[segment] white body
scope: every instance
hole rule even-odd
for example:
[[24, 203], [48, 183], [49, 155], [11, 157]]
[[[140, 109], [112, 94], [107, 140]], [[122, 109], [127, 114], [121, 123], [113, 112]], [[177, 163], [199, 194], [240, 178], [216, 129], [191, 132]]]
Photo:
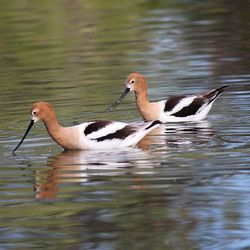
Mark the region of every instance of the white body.
[[[134, 146], [147, 134], [157, 127], [160, 125], [157, 124], [147, 129], [147, 128], [152, 122], [142, 126], [130, 125], [126, 123], [118, 122], [114, 122], [102, 128], [87, 135], [84, 134], [85, 128], [89, 125], [94, 122], [89, 122], [74, 126], [74, 129], [76, 129], [79, 137], [78, 146], [79, 149], [94, 149], [98, 150], [102, 149], [123, 148], [127, 147]], [[125, 138], [118, 138], [106, 139], [102, 141], [98, 141], [97, 139], [103, 137], [113, 134], [120, 130], [125, 128], [128, 125], [133, 127], [137, 130], [132, 133]]]
[[184, 122], [193, 121], [195, 122], [204, 120], [207, 116], [213, 105], [214, 101], [213, 101], [208, 104], [209, 103], [204, 103], [198, 110], [194, 115], [191, 115], [183, 117], [177, 117], [173, 115], [175, 113], [190, 105], [197, 96], [188, 96], [179, 102], [171, 111], [167, 112], [164, 111], [166, 100], [158, 102], [159, 108], [159, 120], [164, 123], [171, 122]]

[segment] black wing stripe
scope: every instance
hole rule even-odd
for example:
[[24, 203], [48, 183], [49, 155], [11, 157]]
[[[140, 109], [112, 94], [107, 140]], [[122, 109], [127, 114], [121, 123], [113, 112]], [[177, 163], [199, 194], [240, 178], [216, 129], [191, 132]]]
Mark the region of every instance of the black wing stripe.
[[197, 112], [205, 102], [205, 99], [203, 98], [195, 98], [191, 104], [183, 108], [179, 111], [173, 114], [172, 115], [176, 117], [185, 117], [193, 115], [195, 115]]
[[121, 129], [116, 131], [116, 132], [109, 134], [106, 135], [95, 139], [91, 139], [93, 140], [97, 140], [99, 142], [107, 140], [117, 139], [121, 139], [121, 140], [126, 138], [133, 133], [136, 132], [136, 128], [133, 127], [129, 125], [125, 126], [125, 127]]
[[111, 121], [96, 121], [92, 123], [87, 126], [84, 131], [85, 136], [86, 136], [103, 128], [108, 125], [112, 123]]
[[187, 97], [186, 95], [181, 95], [179, 96], [172, 96], [168, 98], [165, 105], [164, 112], [168, 112], [173, 110], [176, 105], [183, 99]]

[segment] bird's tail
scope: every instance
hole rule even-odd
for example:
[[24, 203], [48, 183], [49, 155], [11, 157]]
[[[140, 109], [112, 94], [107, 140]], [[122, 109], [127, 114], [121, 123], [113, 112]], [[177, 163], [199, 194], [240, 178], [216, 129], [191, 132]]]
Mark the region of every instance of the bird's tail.
[[129, 140], [125, 140], [123, 143], [123, 146], [131, 146], [135, 145], [149, 133], [154, 129], [158, 127], [159, 127], [160, 124], [163, 124], [159, 121], [158, 120], [151, 122], [144, 126], [140, 128], [135, 132], [132, 134], [127, 138]]
[[151, 124], [145, 127], [145, 130], [149, 130], [150, 129], [151, 130], [157, 127], [161, 124], [162, 124], [162, 122], [158, 120], [154, 120], [156, 121], [151, 122]]
[[224, 93], [224, 91], [226, 87], [227, 89], [228, 85], [224, 85], [226, 86], [223, 86], [211, 91], [203, 96], [208, 99], [209, 99], [209, 103], [207, 104], [209, 104], [215, 100], [223, 91]]

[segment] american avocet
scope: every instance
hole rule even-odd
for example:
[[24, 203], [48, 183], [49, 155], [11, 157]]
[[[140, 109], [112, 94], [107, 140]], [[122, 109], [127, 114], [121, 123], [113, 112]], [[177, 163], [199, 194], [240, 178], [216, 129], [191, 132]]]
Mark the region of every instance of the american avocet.
[[149, 102], [147, 92], [147, 82], [146, 78], [142, 75], [138, 73], [133, 73], [128, 76], [126, 84], [126, 88], [119, 100], [107, 109], [111, 111], [120, 104], [125, 96], [131, 91], [135, 91], [136, 103], [137, 107], [140, 113], [145, 121], [159, 120], [164, 123], [167, 122], [177, 122], [196, 121], [200, 121], [206, 118], [208, 113], [217, 97], [222, 93], [227, 86], [224, 86], [202, 94], [188, 95], [181, 95], [171, 96], [167, 99], [161, 101], [153, 102]]
[[87, 122], [71, 127], [63, 127], [58, 123], [54, 109], [48, 102], [37, 102], [32, 105], [30, 113], [31, 113], [31, 121], [22, 139], [13, 151], [13, 154], [19, 147], [36, 121], [42, 120], [48, 132], [55, 142], [65, 149], [75, 150], [80, 149], [99, 149], [122, 148], [136, 145], [142, 138], [161, 123], [160, 121], [151, 122], [150, 124], [138, 126], [121, 122], [107, 121], [93, 121]]

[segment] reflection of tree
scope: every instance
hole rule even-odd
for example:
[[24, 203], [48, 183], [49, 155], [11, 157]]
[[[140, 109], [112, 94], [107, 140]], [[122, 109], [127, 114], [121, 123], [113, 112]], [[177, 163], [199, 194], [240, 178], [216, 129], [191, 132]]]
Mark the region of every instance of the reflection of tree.
[[[196, 5], [193, 10], [189, 14], [189, 26], [186, 31], [188, 31], [186, 35], [187, 39], [192, 39], [190, 45], [194, 47], [195, 51], [199, 51], [204, 54], [209, 54], [211, 58], [210, 61], [212, 65], [212, 71], [214, 76], [221, 76], [230, 75], [245, 74], [249, 68], [250, 36], [249, 30], [250, 30], [249, 4], [245, 1], [206, 1]], [[190, 37], [195, 33], [195, 39]]]
[[[175, 202], [175, 194], [186, 185], [184, 180], [163, 176], [156, 178], [152, 178], [152, 174], [155, 175], [155, 171], [154, 167], [159, 166], [159, 155], [150, 155], [138, 149], [129, 149], [131, 150], [120, 152], [69, 151], [61, 153], [49, 161], [50, 170], [37, 173], [36, 182], [36, 199], [43, 199], [61, 197], [68, 197], [68, 202], [74, 202], [76, 207], [70, 214], [70, 223], [66, 223], [65, 227], [68, 232], [74, 232], [74, 237], [75, 241], [74, 248], [88, 246], [93, 244], [101, 249], [105, 246], [113, 245], [115, 249], [125, 248], [148, 249], [167, 247], [171, 248], [176, 247], [182, 248], [188, 244], [192, 250], [194, 244], [190, 241], [179, 241], [180, 237], [185, 239], [189, 231], [195, 224], [195, 220], [190, 220], [190, 217], [184, 209], [177, 207], [173, 211], [173, 206]], [[60, 191], [60, 186], [68, 182], [72, 183], [69, 188], [71, 193], [67, 195]], [[182, 225], [182, 220], [189, 216], [189, 221]], [[73, 183], [83, 186], [81, 187], [73, 188]], [[67, 186], [64, 185], [63, 189], [67, 191]], [[179, 190], [175, 187], [179, 183]], [[77, 225], [78, 230], [74, 230]], [[64, 213], [63, 207], [61, 212]]]
[[[141, 38], [145, 36], [145, 33], [132, 29], [134, 18], [141, 16], [135, 3], [124, 3], [122, 7], [117, 5], [122, 11], [116, 12], [116, 7], [93, 1], [88, 2], [77, 0], [76, 1], [52, 2], [47, 1], [37, 2], [26, 1], [14, 4], [7, 1], [2, 4], [0, 12], [0, 24], [1, 38], [0, 49], [2, 57], [0, 71], [6, 80], [1, 82], [13, 88], [14, 96], [18, 84], [22, 83], [29, 94], [34, 84], [39, 93], [32, 91], [31, 96], [36, 99], [42, 96], [52, 99], [59, 94], [67, 97], [66, 93], [61, 92], [61, 88], [73, 87], [77, 85], [87, 85], [96, 82], [101, 83], [95, 91], [90, 91], [101, 98], [99, 102], [102, 102], [104, 86], [106, 91], [111, 85], [111, 80], [118, 82], [129, 72], [133, 71], [136, 65], [131, 63], [124, 63], [123, 57], [134, 52], [142, 46], [136, 42], [138, 32]], [[77, 92], [72, 88], [70, 98], [73, 95], [80, 100], [92, 93]], [[51, 85], [50, 91], [46, 88]]]
[[[0, 14], [0, 67], [0, 77], [1, 85], [6, 87], [7, 94], [3, 93], [1, 97], [3, 103], [9, 103], [14, 99], [20, 102], [27, 102], [27, 96], [33, 101], [40, 99], [56, 102], [63, 106], [65, 116], [69, 115], [76, 106], [84, 106], [88, 115], [88, 119], [97, 118], [96, 110], [100, 110], [112, 101], [114, 93], [120, 93], [123, 81], [128, 74], [134, 71], [139, 71], [146, 74], [152, 84], [149, 91], [154, 89], [154, 77], [161, 82], [156, 90], [154, 98], [165, 97], [165, 94], [158, 94], [167, 89], [176, 94], [181, 88], [183, 92], [186, 85], [199, 88], [201, 84], [207, 85], [202, 89], [213, 88], [215, 83], [209, 80], [198, 82], [194, 85], [191, 81], [206, 77], [217, 78], [228, 74], [232, 75], [248, 73], [249, 57], [249, 19], [248, 10], [245, 6], [246, 1], [201, 1], [195, 4], [191, 2], [176, 3], [169, 1], [126, 1], [122, 4], [112, 1], [91, 1], [75, 0], [62, 2], [36, 1], [6, 1], [1, 5]], [[133, 105], [127, 105], [128, 109], [136, 117], [138, 116]], [[119, 113], [113, 113], [108, 115], [113, 119], [120, 119]], [[86, 104], [91, 101], [91, 105]]]

